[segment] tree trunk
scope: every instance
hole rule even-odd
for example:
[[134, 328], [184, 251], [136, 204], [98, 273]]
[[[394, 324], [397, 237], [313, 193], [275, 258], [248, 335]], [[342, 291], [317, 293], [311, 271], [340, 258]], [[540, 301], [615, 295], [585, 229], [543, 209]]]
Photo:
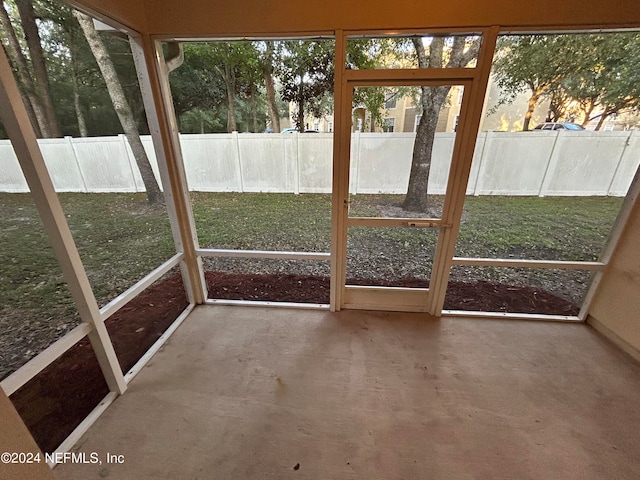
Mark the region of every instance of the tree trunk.
[[31, 124], [34, 130], [34, 134], [35, 134], [37, 138], [42, 138], [42, 131], [40, 127], [40, 121], [44, 121], [43, 117], [39, 120], [32, 105], [31, 101], [28, 95], [21, 89], [20, 90], [21, 97]]
[[528, 107], [524, 118], [522, 131], [528, 131], [531, 119], [542, 92], [539, 88], [534, 90], [528, 101]]
[[[48, 131], [47, 133], [49, 137], [61, 137], [62, 135], [58, 119], [53, 104], [49, 88], [49, 79], [44, 58], [44, 55], [32, 5], [31, 0], [16, 0], [16, 3], [20, 17], [22, 26], [29, 51], [33, 68], [36, 92], [41, 101], [47, 121]], [[43, 130], [43, 135], [47, 136]]]
[[[436, 129], [440, 112], [452, 86], [442, 86], [440, 87], [421, 87], [421, 94], [422, 116], [417, 129], [413, 150], [409, 182], [406, 196], [403, 202], [402, 208], [407, 211], [426, 212], [428, 208], [428, 184]], [[445, 37], [434, 37], [430, 43], [428, 58], [421, 38], [416, 38], [412, 40], [418, 59], [419, 68], [444, 68]], [[465, 67], [477, 54], [479, 47], [479, 41], [475, 41], [465, 52], [465, 42], [463, 38], [456, 38], [449, 52], [447, 67]]]
[[560, 95], [557, 91], [554, 91], [551, 100], [547, 116], [545, 120], [547, 122], [559, 122], [562, 117], [564, 108], [563, 109], [564, 102]]
[[257, 105], [257, 94], [256, 87], [255, 83], [251, 83], [250, 90], [250, 95], [251, 109], [253, 128], [253, 133], [258, 133], [258, 128]]
[[141, 141], [135, 120], [112, 62], [105, 46], [95, 29], [92, 18], [74, 9], [74, 14], [82, 29], [103, 76], [112, 102], [132, 151], [144, 183], [149, 203], [154, 204], [162, 203], [164, 199]]
[[45, 132], [47, 137], [50, 137], [43, 108], [35, 92], [35, 86], [32, 79], [27, 65], [27, 61], [22, 51], [13, 26], [5, 9], [4, 4], [0, 1], [0, 28], [5, 34], [6, 42], [5, 51], [12, 64], [17, 76], [18, 81], [21, 86], [21, 94], [29, 117], [37, 137], [42, 138]]
[[265, 85], [268, 110], [272, 129], [274, 133], [280, 133], [281, 128], [280, 123], [280, 118], [276, 102], [275, 87], [273, 77], [273, 55], [274, 51], [273, 46], [273, 42], [267, 40], [265, 55], [263, 59], [263, 74]]
[[304, 133], [305, 128], [304, 121], [305, 114], [304, 103], [304, 82], [302, 77], [300, 77], [300, 82], [298, 90], [298, 102], [297, 100], [298, 108], [298, 112], [296, 121], [298, 130], [300, 133]]
[[79, 133], [81, 137], [88, 137], [88, 132], [85, 117], [81, 107], [79, 88], [76, 70], [77, 72], [77, 50], [75, 42], [76, 40], [74, 35], [74, 38], [70, 40], [69, 49], [71, 63], [70, 61], [71, 66], [70, 73], [74, 98], [74, 106], [78, 127]]
[[538, 96], [534, 92], [530, 97], [528, 101], [528, 105], [527, 110], [524, 117], [522, 131], [528, 131], [531, 119], [538, 100]]
[[584, 118], [582, 123], [580, 125], [586, 128], [586, 125], [593, 119], [591, 116], [592, 113], [595, 108], [595, 103], [593, 102], [589, 102], [589, 105], [583, 109], [584, 114]]
[[406, 194], [402, 207], [405, 211], [426, 212], [428, 208], [428, 184], [436, 129], [441, 108], [446, 99], [451, 87], [446, 86], [442, 87], [421, 87], [421, 100], [423, 111], [417, 130], [413, 149], [409, 183]]
[[74, 108], [76, 116], [78, 127], [80, 137], [88, 137], [88, 132], [85, 119], [84, 114], [81, 107], [80, 97], [76, 73], [74, 68], [72, 68], [71, 73], [71, 78], [73, 91], [74, 101]]
[[235, 85], [234, 68], [228, 65], [224, 65], [224, 80], [227, 92], [227, 104], [228, 108], [227, 127], [228, 132], [230, 133], [237, 130], [234, 101]]
[[596, 126], [595, 130], [599, 132], [601, 128], [604, 123], [604, 122], [609, 115], [610, 114], [605, 112], [601, 115], [597, 125]]

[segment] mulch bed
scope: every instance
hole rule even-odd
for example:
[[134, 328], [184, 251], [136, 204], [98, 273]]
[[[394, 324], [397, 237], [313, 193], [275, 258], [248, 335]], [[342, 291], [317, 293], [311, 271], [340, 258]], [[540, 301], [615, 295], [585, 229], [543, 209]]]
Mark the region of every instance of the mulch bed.
[[[463, 282], [449, 282], [444, 309], [453, 310], [545, 314], [556, 315], [577, 315], [580, 309], [572, 303], [558, 296], [543, 290], [528, 286], [515, 286], [483, 281], [469, 283]], [[271, 301], [329, 304], [329, 277], [319, 276], [276, 274], [240, 274], [216, 272], [205, 272], [210, 298], [236, 300]], [[349, 279], [347, 285], [365, 285], [425, 288], [429, 286], [429, 281], [418, 279], [401, 279], [392, 281]]]
[[[12, 395], [11, 400], [43, 452], [53, 452], [62, 442], [103, 399], [109, 391], [89, 340], [85, 337]], [[127, 373], [188, 305], [180, 274], [176, 274], [157, 282], [139, 295], [108, 319], [105, 323], [123, 372]]]
[[[43, 452], [52, 452], [104, 398], [108, 389], [89, 341], [84, 338], [33, 379], [12, 395], [11, 399]], [[125, 373], [133, 366], [188, 305], [180, 275], [176, 273], [154, 284], [107, 320], [106, 324], [122, 369]], [[206, 272], [210, 298], [226, 299], [329, 304], [329, 278], [324, 276], [245, 274]], [[445, 302], [445, 309], [568, 315], [577, 315], [579, 308], [560, 297], [536, 288], [524, 286], [513, 286], [481, 281], [472, 283], [450, 282]], [[428, 281], [413, 279], [394, 281], [374, 281], [352, 280], [347, 283], [386, 286], [427, 287]]]

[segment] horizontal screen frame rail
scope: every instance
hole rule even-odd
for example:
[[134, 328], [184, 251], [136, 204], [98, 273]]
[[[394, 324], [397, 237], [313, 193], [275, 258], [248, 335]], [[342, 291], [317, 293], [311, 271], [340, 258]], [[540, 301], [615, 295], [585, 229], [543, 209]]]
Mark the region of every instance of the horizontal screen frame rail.
[[62, 337], [58, 339], [0, 382], [0, 386], [9, 397], [27, 383], [90, 333], [95, 327], [91, 324], [86, 322], [82, 322], [67, 333]]
[[384, 85], [387, 81], [388, 85], [429, 86], [462, 85], [475, 79], [478, 74], [476, 68], [426, 68], [424, 69], [384, 69], [344, 70], [343, 79], [348, 83], [355, 83], [361, 86], [371, 86]]
[[348, 217], [347, 222], [347, 227], [375, 227], [428, 228], [447, 228], [452, 226], [445, 223], [442, 219], [436, 218], [395, 217]]
[[603, 262], [576, 261], [544, 260], [510, 259], [476, 258], [459, 257], [453, 257], [452, 262], [453, 265], [472, 266], [506, 267], [519, 268], [534, 268], [590, 270], [601, 271], [605, 269], [607, 264]]
[[237, 306], [256, 307], [265, 307], [286, 308], [297, 309], [320, 310], [324, 310], [329, 311], [330, 307], [329, 304], [294, 302], [265, 301], [263, 300], [243, 300], [221, 299], [217, 299], [207, 298], [203, 304], [208, 305]]
[[196, 254], [202, 257], [228, 257], [251, 258], [275, 258], [282, 259], [305, 260], [330, 260], [330, 252], [304, 252], [282, 251], [247, 250], [223, 249], [204, 249], [200, 248], [196, 250]]
[[177, 253], [168, 260], [141, 279], [122, 293], [113, 299], [100, 309], [100, 313], [102, 321], [106, 321], [110, 317], [166, 274], [184, 260], [184, 253]]

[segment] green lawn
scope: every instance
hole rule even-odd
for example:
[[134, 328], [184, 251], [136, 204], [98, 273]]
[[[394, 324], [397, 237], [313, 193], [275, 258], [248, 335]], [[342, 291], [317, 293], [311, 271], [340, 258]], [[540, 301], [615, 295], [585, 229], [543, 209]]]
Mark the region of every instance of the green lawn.
[[[593, 261], [597, 259], [605, 244], [623, 200], [616, 197], [532, 197], [468, 196], [465, 203], [456, 251], [456, 256], [475, 257], [562, 260], [571, 261]], [[351, 210], [354, 215], [374, 216], [386, 209], [381, 207], [399, 205], [403, 197], [395, 195], [359, 195], [351, 197]], [[412, 235], [413, 229], [376, 229], [379, 236], [406, 240], [410, 246], [417, 235]], [[434, 197], [435, 211], [441, 212], [442, 197]], [[430, 248], [435, 241], [434, 235], [423, 235]]]
[[456, 255], [473, 257], [546, 259], [574, 261], [589, 261], [596, 260], [605, 244], [623, 200], [616, 197], [485, 197], [468, 197], [465, 206]]
[[215, 248], [270, 250], [326, 251], [330, 249], [331, 199], [330, 195], [304, 194], [296, 195], [290, 194], [248, 193], [242, 194], [218, 193], [191, 193], [194, 216], [197, 227], [199, 244], [203, 247]]
[[[465, 207], [456, 254], [460, 256], [574, 260], [595, 260], [604, 245], [621, 204], [622, 198], [596, 197], [546, 198], [524, 197], [468, 197]], [[97, 299], [103, 305], [175, 254], [166, 209], [147, 207], [144, 194], [65, 194], [59, 196]], [[31, 318], [31, 328], [49, 329], [55, 337], [67, 332], [77, 320], [74, 306], [34, 205], [28, 194], [0, 194], [0, 326], [6, 343], [8, 336], [28, 336], [33, 333], [21, 327], [21, 318]], [[204, 247], [239, 249], [326, 251], [330, 248], [331, 200], [329, 195], [311, 194], [274, 194], [192, 193], [193, 207], [200, 245]], [[377, 271], [381, 254], [385, 263], [401, 262], [420, 265], [416, 259], [428, 257], [434, 249], [437, 236], [434, 230], [377, 228], [373, 229], [352, 228], [349, 233], [349, 245], [357, 254], [350, 261], [360, 265], [368, 262], [367, 256], [376, 257], [369, 267]], [[371, 215], [397, 207], [402, 197], [389, 195], [358, 195], [351, 198], [351, 212], [356, 215]]]

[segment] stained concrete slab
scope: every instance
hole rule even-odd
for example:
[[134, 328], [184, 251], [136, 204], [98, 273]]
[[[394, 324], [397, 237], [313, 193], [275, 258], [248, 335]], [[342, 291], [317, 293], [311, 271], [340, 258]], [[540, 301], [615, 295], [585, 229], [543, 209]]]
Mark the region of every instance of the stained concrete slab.
[[53, 470], [59, 479], [326, 479], [640, 479], [640, 365], [586, 325], [474, 319], [436, 319], [420, 314], [318, 311], [245, 307], [204, 306], [196, 308], [165, 346], [80, 441], [75, 450], [104, 459], [107, 453], [122, 455], [123, 464], [61, 464]]

